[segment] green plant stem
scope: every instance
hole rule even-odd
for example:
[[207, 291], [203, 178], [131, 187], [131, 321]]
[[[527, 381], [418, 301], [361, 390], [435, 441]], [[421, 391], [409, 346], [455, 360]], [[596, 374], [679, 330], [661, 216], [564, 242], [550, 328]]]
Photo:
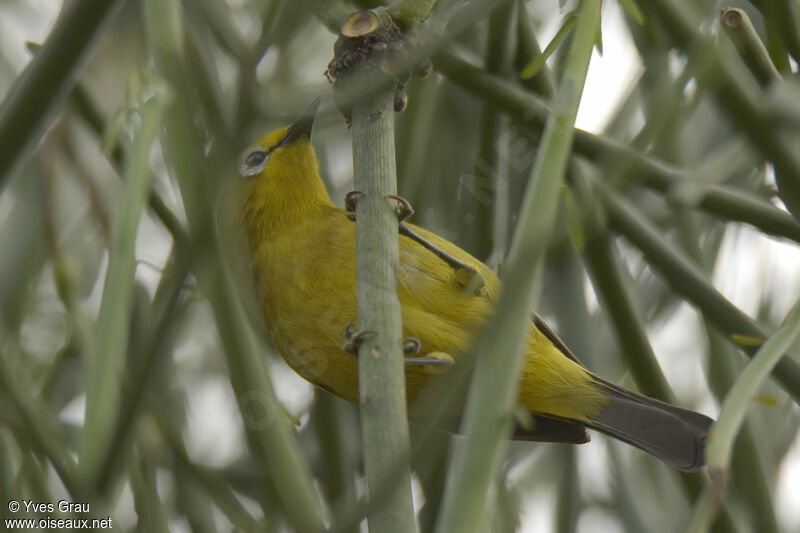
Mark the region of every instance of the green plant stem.
[[640, 314], [636, 309], [629, 282], [623, 276], [623, 271], [618, 253], [613, 246], [609, 235], [604, 233], [588, 240], [583, 256], [596, 291], [612, 323], [621, 352], [621, 356], [643, 393], [669, 403], [674, 403], [674, 396], [662, 372], [648, 339]]
[[[520, 71], [534, 59], [542, 56], [542, 50], [536, 38], [533, 25], [524, 0], [517, 0], [518, 43], [517, 56], [515, 62], [516, 71]], [[520, 81], [524, 86], [544, 98], [550, 98], [555, 90], [555, 82], [551, 71], [545, 62], [541, 70], [532, 77]]]
[[[487, 73], [462, 59], [452, 52], [442, 50], [433, 55], [434, 63], [439, 71], [452, 81], [475, 95], [488, 101], [514, 118], [521, 120], [526, 132], [533, 136], [538, 136], [550, 107], [540, 98], [505, 80]], [[617, 169], [616, 180], [637, 183], [665, 192], [691, 177], [686, 172], [669, 164], [644, 154], [614, 139], [580, 130], [575, 130], [574, 151], [600, 165], [607, 161], [624, 161], [622, 168]], [[733, 187], [716, 185], [704, 185], [704, 191], [697, 205], [708, 212], [728, 220], [748, 223], [769, 234], [792, 239], [800, 243], [800, 226], [796, 219], [765, 201], [754, 197], [752, 192], [739, 190]]]
[[646, 5], [676, 45], [691, 57], [701, 57], [703, 70], [697, 77], [698, 81], [714, 90], [716, 100], [735, 126], [774, 164], [776, 180], [781, 198], [795, 217], [800, 219], [800, 154], [797, 149], [796, 142], [774, 127], [772, 118], [763, 105], [766, 96], [742, 65], [714, 43], [713, 39], [698, 30], [695, 21], [700, 19], [694, 7], [681, 0], [654, 0]]
[[[751, 424], [745, 422], [739, 435], [734, 450], [733, 465], [737, 475], [733, 481], [741, 493], [746, 495], [758, 532], [777, 533], [779, 529], [772, 501], [769, 481]], [[711, 390], [720, 402], [728, 392], [739, 374], [738, 355], [729, 343], [725, 342], [720, 333], [712, 328], [705, 318], [704, 323], [709, 346], [709, 355], [707, 377]], [[700, 233], [694, 220], [698, 216], [687, 212], [681, 212], [678, 217], [678, 229], [688, 255], [709, 275], [710, 262], [705, 258], [699, 246], [698, 237]], [[714, 246], [718, 252], [721, 235]]]
[[722, 10], [720, 17], [721, 26], [736, 48], [743, 60], [762, 86], [780, 78], [779, 74], [773, 63], [765, 46], [758, 35], [750, 19], [743, 10], [735, 8], [727, 8]]
[[[500, 214], [507, 210], [509, 171], [507, 147], [497, 139], [503, 139], [508, 127], [508, 118], [500, 113], [492, 106], [484, 104], [480, 112], [480, 147], [472, 175], [465, 175], [460, 178], [467, 181], [463, 184], [461, 201], [458, 205], [458, 219], [464, 224], [463, 228], [470, 238], [468, 249], [475, 256], [484, 259], [489, 258], [489, 264], [496, 264], [504, 253], [505, 221]], [[507, 2], [494, 10], [489, 16], [488, 37], [485, 62], [488, 70], [497, 75], [507, 77], [511, 74], [515, 44], [514, 33], [516, 9], [513, 2]]]
[[[159, 426], [163, 431], [171, 448], [176, 470], [190, 477], [206, 490], [207, 496], [211, 498], [216, 506], [225, 514], [237, 531], [243, 531], [249, 533], [264, 531], [253, 518], [235, 495], [228, 484], [218, 476], [214, 475], [207, 471], [197, 467], [188, 456], [179, 432], [176, 432], [175, 426], [165, 419], [162, 412], [155, 416], [159, 419]], [[202, 499], [197, 503], [207, 503], [207, 499]], [[192, 489], [197, 490], [197, 486], [188, 485]]]
[[372, 497], [383, 487], [390, 484], [394, 487], [379, 506], [371, 506], [368, 519], [370, 530], [396, 532], [416, 532], [411, 492], [409, 457], [409, 439], [405, 389], [401, 310], [396, 288], [399, 253], [398, 221], [393, 200], [385, 196], [396, 193], [396, 174], [394, 144], [394, 96], [391, 90], [384, 89], [356, 103], [352, 111], [353, 151], [355, 188], [367, 194], [358, 200], [356, 211], [356, 239], [358, 282], [358, 330], [376, 332], [363, 342], [359, 350], [359, 402], [362, 426], [362, 441], [368, 491]]
[[760, 348], [728, 392], [723, 403], [718, 421], [710, 435], [706, 454], [711, 477], [718, 483], [722, 482], [730, 461], [734, 440], [744, 422], [748, 407], [753, 403], [763, 383], [779, 362], [784, 359], [784, 353], [789, 350], [800, 333], [800, 300], [798, 300], [781, 325], [766, 341]]
[[[666, 241], [659, 230], [627, 200], [623, 198], [601, 182], [597, 181], [595, 187], [607, 208], [610, 221], [613, 228], [628, 239], [643, 252], [647, 261], [655, 268], [674, 290], [700, 309], [708, 321], [721, 331], [732, 342], [733, 334], [765, 339], [767, 335], [762, 326], [742, 312], [706, 281], [705, 277], [688, 257]], [[800, 366], [791, 357], [784, 357], [776, 366], [773, 372], [776, 379], [784, 389], [796, 402], [800, 402]], [[737, 346], [752, 356], [755, 351], [755, 347], [745, 346]]]
[[[221, 341], [226, 353], [231, 382], [245, 423], [248, 441], [258, 456], [266, 462], [285, 514], [298, 531], [315, 532], [324, 529], [321, 506], [307, 465], [300, 454], [294, 435], [286, 422], [276, 398], [264, 359], [222, 257], [221, 246], [215, 224], [209, 187], [210, 172], [204, 158], [204, 141], [198, 133], [189, 104], [192, 93], [190, 81], [183, 68], [185, 51], [181, 22], [180, 3], [176, 0], [145, 0], [144, 8], [148, 42], [158, 70], [174, 94], [182, 98], [170, 97], [165, 108], [166, 133], [163, 142], [166, 155], [177, 176], [190, 225], [193, 242], [204, 243], [196, 251], [194, 272], [203, 291], [211, 304]], [[210, 166], [218, 172], [225, 172], [224, 167]]]
[[713, 489], [707, 484], [701, 492], [695, 502], [693, 511], [686, 529], [686, 533], [705, 533], [709, 531], [713, 522], [719, 503], [715, 497]]
[[31, 170], [30, 165], [17, 176], [8, 192], [14, 195], [16, 201], [0, 226], [0, 248], [3, 252], [0, 256], [0, 270], [3, 274], [0, 278], [0, 330], [5, 330], [6, 335], [15, 335], [23, 322], [31, 287], [40, 274], [47, 259], [45, 212], [42, 190], [42, 183]]
[[[609, 234], [603, 229], [606, 225], [596, 212], [590, 199], [595, 197], [580, 173], [574, 187], [581, 192], [582, 210], [588, 214], [584, 224], [588, 235], [586, 247], [583, 251], [583, 257], [593, 285], [612, 322], [621, 351], [621, 356], [630, 370], [637, 384], [645, 394], [669, 403], [675, 403], [675, 398], [650, 345], [645, 328], [636, 309], [629, 282], [626, 278], [619, 255]], [[700, 479], [690, 474], [681, 474], [680, 480], [688, 499], [693, 499], [701, 491]], [[722, 521], [730, 521], [727, 512], [720, 515]]]
[[[102, 139], [106, 121], [97, 107], [83, 84], [78, 82], [69, 97], [69, 102], [75, 113], [85, 122], [98, 138]], [[181, 222], [169, 208], [156, 191], [151, 190], [148, 202], [150, 208], [171, 235], [176, 244], [188, 247], [189, 239], [188, 233]], [[109, 155], [109, 161], [118, 171], [124, 166], [124, 156], [121, 148], [118, 144]]]
[[165, 359], [170, 348], [167, 342], [179, 321], [174, 317], [183, 316], [185, 307], [178, 305], [189, 271], [189, 251], [176, 248], [167, 263], [154, 296], [150, 312], [152, 318], [153, 330], [141, 349], [133, 352], [128, 359], [138, 362], [135, 367], [131, 366], [126, 387], [127, 394], [123, 398], [112, 432], [111, 444], [107, 453], [99, 462], [102, 466], [99, 470], [96, 485], [99, 492], [107, 491], [119, 471], [126, 453], [129, 449], [138, 416], [145, 404], [147, 385], [151, 383], [155, 372], [162, 366], [158, 364]]
[[[159, 368], [158, 362], [168, 348], [166, 342], [177, 321], [168, 319], [175, 311], [189, 273], [190, 237], [183, 224], [168, 207], [155, 191], [151, 190], [148, 200], [149, 206], [171, 235], [174, 242], [173, 252], [161, 277], [153, 299], [152, 312], [156, 328], [147, 348], [131, 358], [138, 363], [120, 408], [108, 453], [100, 461], [99, 478], [90, 481], [100, 492], [104, 492], [120, 470], [121, 462], [129, 445], [131, 433], [142, 405], [142, 396], [155, 371]], [[69, 100], [74, 112], [85, 122], [98, 138], [102, 138], [105, 120], [83, 85], [79, 82], [72, 91]], [[109, 161], [116, 170], [123, 166], [123, 152], [119, 145], [109, 155]], [[123, 178], [122, 173], [118, 172], [118, 177]]]
[[518, 372], [523, 360], [524, 339], [530, 325], [529, 310], [535, 298], [537, 269], [530, 266], [541, 260], [555, 221], [558, 199], [572, 143], [574, 122], [581, 96], [599, 22], [600, 4], [592, 0], [581, 2], [579, 21], [560, 85], [559, 101], [547, 122], [537, 154], [536, 162], [525, 193], [519, 221], [511, 243], [507, 265], [507, 274], [496, 312], [481, 335], [477, 347], [478, 355], [464, 414], [463, 429], [466, 439], [452, 457], [441, 514], [436, 528], [437, 532], [469, 531], [477, 524], [485, 523], [488, 502], [487, 493], [496, 477], [507, 442], [511, 419], [517, 397]]
[[[764, 16], [765, 26], [770, 27], [776, 35], [775, 51], [780, 50], [783, 57], [787, 53], [792, 55], [796, 61], [800, 60], [800, 24], [798, 24], [798, 6], [793, 2], [788, 2], [768, 0], [753, 0], [751, 3], [757, 6]], [[780, 58], [785, 63], [786, 71], [789, 72], [788, 58]]]
[[150, 148], [158, 133], [161, 111], [157, 102], [151, 99], [141, 107], [142, 125], [135, 137], [131, 155], [126, 162], [123, 192], [119, 200], [109, 256], [109, 263], [98, 318], [94, 332], [94, 341], [87, 351], [86, 366], [87, 380], [85, 425], [81, 436], [80, 451], [80, 472], [83, 480], [94, 479], [101, 464], [97, 462], [108, 453], [113, 427], [120, 403], [131, 314], [135, 268], [134, 248], [140, 219], [150, 190], [151, 176], [148, 164]]
[[113, 16], [126, 0], [74, 0], [65, 4], [59, 18], [39, 52], [10, 88], [0, 108], [0, 162], [0, 191], [21, 162], [25, 160], [55, 119], [59, 107], [69, 93], [87, 57]]
[[[323, 391], [316, 391], [310, 417], [310, 421], [315, 438], [319, 446], [322, 459], [318, 478], [327, 499], [337, 509], [347, 508], [353, 510], [356, 506], [355, 474], [359, 469], [356, 458], [353, 431], [357, 426], [352, 406], [343, 400]], [[359, 528], [354, 528], [350, 533], [356, 532]]]
[[64, 441], [57, 432], [57, 423], [50, 410], [39, 398], [33, 397], [29, 392], [36, 389], [24, 373], [10, 367], [4, 354], [0, 359], [0, 390], [16, 411], [22, 426], [14, 432], [17, 439], [22, 438], [30, 447], [47, 457], [64, 485], [73, 497], [78, 497], [82, 494], [80, 485], [75, 474], [75, 462], [69, 453]]

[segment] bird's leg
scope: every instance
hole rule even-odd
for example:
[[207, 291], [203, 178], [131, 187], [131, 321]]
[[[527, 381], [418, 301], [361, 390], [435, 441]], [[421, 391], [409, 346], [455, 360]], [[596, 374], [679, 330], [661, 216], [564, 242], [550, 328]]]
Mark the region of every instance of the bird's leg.
[[454, 361], [450, 358], [431, 356], [422, 356], [418, 357], [405, 358], [404, 363], [407, 365], [413, 365], [436, 366], [448, 367], [454, 364]]
[[456, 273], [456, 277], [462, 285], [467, 286], [467, 284], [472, 282], [473, 278], [477, 278], [478, 281], [476, 291], [480, 289], [484, 284], [483, 279], [479, 272], [472, 267], [464, 263], [435, 245], [409, 228], [409, 227], [401, 223], [400, 226], [400, 234], [406, 236], [415, 241], [433, 253], [451, 267]]
[[[367, 338], [376, 334], [376, 331], [370, 331], [358, 332], [353, 329], [353, 323], [346, 325], [344, 335], [349, 341], [343, 345], [343, 350], [357, 357], [360, 345]], [[406, 365], [447, 366], [454, 364], [452, 357], [445, 353], [433, 352], [438, 355], [411, 357], [407, 357], [403, 360]], [[403, 343], [403, 353], [407, 356], [419, 353], [421, 345], [420, 341], [413, 337], [407, 337]]]
[[[400, 196], [390, 194], [385, 196], [398, 202], [397, 210], [399, 233], [413, 240], [431, 252], [442, 260], [454, 270], [456, 280], [471, 293], [476, 294], [483, 288], [485, 282], [481, 274], [474, 268], [464, 263], [412, 230], [402, 222], [414, 214], [413, 208], [409, 202]], [[349, 191], [345, 197], [345, 209], [348, 219], [355, 221], [355, 206], [357, 198], [367, 194], [361, 191]]]
[[462, 262], [415, 232], [401, 222], [399, 226], [400, 234], [406, 236], [415, 241], [438, 257], [453, 269], [457, 281], [470, 292], [476, 294], [483, 288], [485, 281], [482, 275], [474, 268]]
[[484, 282], [483, 278], [476, 269], [462, 262], [415, 232], [403, 223], [407, 218], [414, 214], [414, 210], [408, 201], [399, 196], [390, 194], [386, 196], [398, 202], [397, 212], [400, 234], [408, 237], [415, 241], [433, 253], [447, 264], [454, 270], [456, 278], [461, 285], [470, 290], [470, 292], [476, 293], [484, 286]]
[[351, 354], [356, 357], [358, 357], [358, 352], [361, 344], [367, 338], [376, 335], [376, 332], [371, 330], [365, 331], [354, 331], [352, 322], [345, 327], [344, 335], [348, 340], [343, 346], [343, 350]]

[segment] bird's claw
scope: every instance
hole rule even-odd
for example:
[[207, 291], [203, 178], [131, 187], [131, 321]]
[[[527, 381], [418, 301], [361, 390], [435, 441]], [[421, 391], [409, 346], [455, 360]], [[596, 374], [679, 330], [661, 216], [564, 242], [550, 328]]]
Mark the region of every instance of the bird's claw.
[[413, 337], [409, 337], [404, 340], [403, 347], [403, 353], [406, 355], [411, 355], [419, 353], [421, 344], [419, 340]]
[[359, 348], [363, 341], [372, 336], [376, 335], [376, 332], [371, 330], [363, 331], [354, 331], [352, 322], [345, 327], [344, 335], [348, 340], [342, 347], [344, 351], [358, 357]]
[[[408, 201], [398, 195], [388, 194], [385, 197], [396, 201], [397, 203], [396, 211], [399, 223], [401, 223], [414, 214], [414, 209]], [[364, 191], [354, 190], [347, 193], [344, 200], [344, 206], [347, 218], [352, 221], [355, 221], [355, 214], [357, 199], [367, 194]]]
[[345, 196], [344, 203], [346, 215], [349, 220], [355, 221], [356, 199], [367, 194], [362, 191], [354, 190], [349, 192]]
[[413, 215], [415, 211], [409, 202], [405, 199], [397, 195], [391, 194], [387, 194], [385, 198], [394, 199], [397, 203], [396, 211], [399, 224]]

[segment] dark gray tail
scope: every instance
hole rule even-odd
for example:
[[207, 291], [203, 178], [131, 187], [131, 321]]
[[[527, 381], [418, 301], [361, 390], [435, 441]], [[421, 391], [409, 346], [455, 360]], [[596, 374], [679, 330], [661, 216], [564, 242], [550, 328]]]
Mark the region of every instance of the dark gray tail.
[[621, 388], [598, 378], [598, 386], [608, 393], [610, 404], [586, 426], [642, 449], [676, 468], [687, 471], [697, 470], [705, 464], [704, 452], [706, 435], [714, 421], [707, 416], [691, 411], [675, 407]]

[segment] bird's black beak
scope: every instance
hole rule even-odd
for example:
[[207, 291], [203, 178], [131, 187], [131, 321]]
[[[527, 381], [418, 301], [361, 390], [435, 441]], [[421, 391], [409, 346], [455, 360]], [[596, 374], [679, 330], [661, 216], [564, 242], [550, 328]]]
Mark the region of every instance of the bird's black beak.
[[290, 144], [303, 138], [306, 138], [310, 140], [314, 121], [321, 99], [317, 97], [308, 105], [299, 119], [298, 119], [290, 126], [285, 135], [279, 142], [276, 147], [279, 147]]

